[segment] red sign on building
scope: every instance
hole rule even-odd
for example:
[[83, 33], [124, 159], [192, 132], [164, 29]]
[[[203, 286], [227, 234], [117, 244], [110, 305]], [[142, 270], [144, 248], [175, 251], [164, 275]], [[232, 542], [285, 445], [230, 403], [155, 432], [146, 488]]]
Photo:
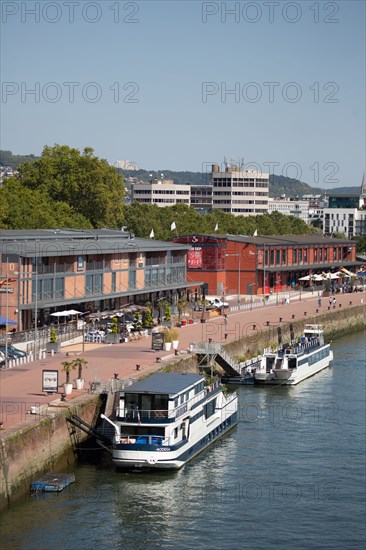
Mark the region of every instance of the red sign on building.
[[202, 248], [196, 247], [194, 247], [188, 251], [187, 261], [187, 265], [188, 269], [202, 269]]

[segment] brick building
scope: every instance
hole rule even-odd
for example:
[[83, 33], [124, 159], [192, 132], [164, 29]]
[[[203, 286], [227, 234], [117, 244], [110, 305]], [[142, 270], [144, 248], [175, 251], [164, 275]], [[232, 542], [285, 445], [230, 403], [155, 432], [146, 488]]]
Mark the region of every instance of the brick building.
[[221, 235], [190, 235], [177, 238], [173, 241], [191, 245], [187, 258], [187, 278], [189, 282], [204, 281], [206, 295], [259, 294], [283, 291], [298, 287], [299, 278], [310, 273], [321, 273], [325, 271], [338, 271], [342, 266], [354, 271], [361, 263], [356, 261], [356, 243], [350, 240], [327, 237], [320, 235], [287, 235], [260, 237]]

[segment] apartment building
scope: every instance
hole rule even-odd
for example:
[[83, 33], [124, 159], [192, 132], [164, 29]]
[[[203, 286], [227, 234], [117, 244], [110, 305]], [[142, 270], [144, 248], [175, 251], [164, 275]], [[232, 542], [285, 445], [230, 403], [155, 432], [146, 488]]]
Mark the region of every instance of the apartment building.
[[324, 208], [323, 215], [323, 231], [325, 235], [330, 235], [338, 233], [343, 233], [349, 238], [361, 235], [366, 233], [366, 182], [364, 176], [359, 195], [347, 195], [331, 194], [329, 197], [329, 204], [327, 208]]

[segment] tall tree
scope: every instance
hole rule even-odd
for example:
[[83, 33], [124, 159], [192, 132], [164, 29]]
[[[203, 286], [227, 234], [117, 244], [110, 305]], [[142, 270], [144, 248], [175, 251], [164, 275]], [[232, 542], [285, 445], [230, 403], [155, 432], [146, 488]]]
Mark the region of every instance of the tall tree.
[[77, 150], [64, 145], [56, 145], [52, 147], [46, 146], [39, 159], [25, 163], [19, 166], [17, 175], [13, 178], [29, 189], [41, 191], [48, 194], [52, 200], [66, 203], [77, 212], [89, 220], [93, 227], [119, 227], [123, 221], [123, 204], [124, 194], [123, 179], [107, 161], [97, 158], [91, 148], [85, 148], [82, 154]]
[[22, 186], [18, 181], [11, 181], [9, 178], [0, 190], [0, 228], [9, 229], [24, 229], [63, 228], [85, 229], [92, 228], [90, 222], [83, 216], [75, 211], [66, 203], [58, 201], [53, 201], [47, 194], [38, 189], [32, 190]]

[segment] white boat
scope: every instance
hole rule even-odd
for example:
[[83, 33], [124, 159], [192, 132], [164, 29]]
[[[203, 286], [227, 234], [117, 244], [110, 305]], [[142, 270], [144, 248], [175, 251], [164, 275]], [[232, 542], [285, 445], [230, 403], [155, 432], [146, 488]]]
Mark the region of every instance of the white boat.
[[325, 344], [323, 331], [321, 325], [305, 325], [303, 336], [297, 341], [293, 340], [289, 343], [279, 346], [275, 349], [265, 349], [261, 360], [254, 373], [254, 383], [261, 384], [294, 385], [328, 367], [333, 358], [333, 353], [330, 348], [330, 344]]
[[112, 420], [103, 415], [101, 416], [114, 427], [113, 444], [111, 450], [113, 463], [120, 468], [178, 469], [235, 426], [237, 422], [237, 413], [238, 401], [236, 392], [225, 395], [219, 382], [206, 385], [204, 376], [188, 373], [157, 373], [133, 384], [120, 392], [115, 416]]

